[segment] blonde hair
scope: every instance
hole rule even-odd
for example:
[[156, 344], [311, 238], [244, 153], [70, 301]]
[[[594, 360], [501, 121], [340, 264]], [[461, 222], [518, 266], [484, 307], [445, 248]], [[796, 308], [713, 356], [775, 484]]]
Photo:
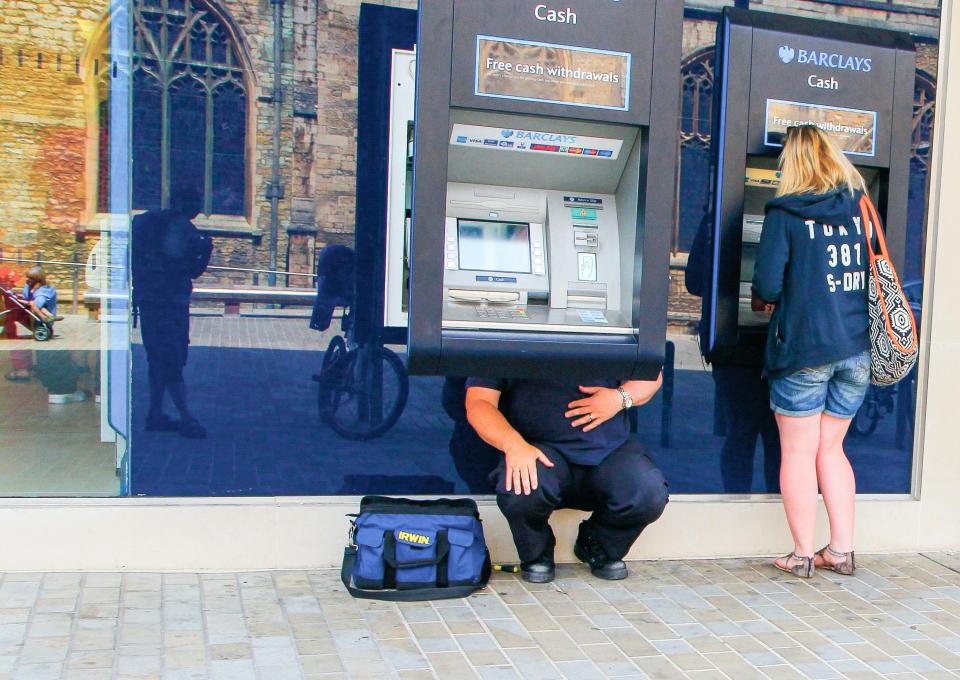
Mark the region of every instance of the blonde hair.
[[861, 175], [833, 140], [815, 125], [801, 125], [787, 128], [786, 138], [779, 162], [781, 177], [777, 196], [792, 194], [820, 194], [842, 188], [848, 189], [852, 194], [855, 190], [866, 191], [865, 183]]

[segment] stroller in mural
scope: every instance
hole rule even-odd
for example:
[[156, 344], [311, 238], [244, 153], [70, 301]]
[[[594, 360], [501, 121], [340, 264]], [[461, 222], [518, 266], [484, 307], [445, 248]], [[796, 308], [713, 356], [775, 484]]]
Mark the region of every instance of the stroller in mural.
[[53, 324], [46, 321], [37, 314], [29, 305], [19, 298], [15, 292], [7, 288], [0, 286], [0, 302], [2, 302], [2, 309], [0, 309], [0, 324], [5, 329], [4, 335], [10, 334], [10, 337], [16, 337], [16, 333], [9, 330], [16, 328], [15, 322], [19, 321], [31, 329], [34, 340], [42, 342], [49, 340], [53, 335]]
[[332, 338], [322, 360], [321, 371], [312, 378], [318, 385], [318, 410], [321, 420], [346, 439], [363, 441], [380, 437], [394, 426], [405, 408], [409, 393], [409, 380], [402, 362], [393, 351], [379, 343], [355, 341], [352, 308], [355, 282], [356, 258], [354, 251], [346, 246], [333, 245], [323, 249], [318, 256], [317, 271], [317, 296], [310, 325], [312, 329], [323, 332], [329, 328], [336, 308], [342, 308], [341, 330], [343, 334]]

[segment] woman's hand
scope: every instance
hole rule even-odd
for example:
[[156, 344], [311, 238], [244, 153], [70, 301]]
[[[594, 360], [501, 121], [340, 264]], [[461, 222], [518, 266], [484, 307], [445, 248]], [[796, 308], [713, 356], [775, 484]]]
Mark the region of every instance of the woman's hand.
[[570, 403], [564, 417], [574, 419], [571, 427], [583, 427], [583, 432], [589, 432], [619, 413], [623, 408], [623, 398], [618, 390], [609, 388], [580, 386], [580, 391], [590, 396]]
[[509, 447], [504, 451], [506, 468], [505, 483], [505, 488], [507, 492], [513, 491], [516, 495], [530, 495], [538, 486], [537, 464], [538, 460], [547, 467], [554, 467], [554, 463], [539, 449], [525, 442], [521, 442]]
[[755, 291], [752, 291], [751, 306], [752, 312], [771, 313], [774, 311], [776, 305], [768, 302], [759, 297]]

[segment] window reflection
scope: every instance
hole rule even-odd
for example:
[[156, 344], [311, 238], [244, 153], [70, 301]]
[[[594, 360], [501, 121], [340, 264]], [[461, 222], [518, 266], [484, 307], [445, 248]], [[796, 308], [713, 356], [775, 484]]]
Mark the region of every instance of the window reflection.
[[[0, 160], [5, 172], [0, 187], [0, 393], [0, 407], [6, 416], [0, 437], [0, 496], [111, 496], [122, 492], [125, 454], [126, 372], [110, 372], [109, 363], [126, 352], [126, 335], [118, 341], [108, 327], [127, 325], [122, 304], [109, 309], [103, 300], [125, 298], [126, 276], [122, 251], [113, 251], [110, 244], [123, 244], [127, 206], [122, 197], [111, 201], [112, 188], [124, 183], [127, 155], [123, 137], [110, 139], [111, 121], [124, 118], [127, 88], [122, 56], [127, 15], [121, 10], [107, 20], [108, 5], [102, 0], [89, 0], [62, 12], [56, 7], [35, 11], [27, 7], [5, 11], [5, 30], [0, 38]], [[51, 21], [74, 27], [82, 16], [84, 30], [51, 30]], [[120, 398], [114, 399], [112, 385], [124, 385]]]
[[[385, 315], [385, 269], [403, 290], [408, 279], [410, 124], [392, 108], [391, 69], [395, 49], [415, 58], [416, 2], [342, 3], [295, 27], [292, 3], [284, 3], [279, 177], [273, 178], [272, 31], [272, 13], [202, 0], [135, 0], [110, 7], [102, 0], [77, 0], [75, 16], [50, 4], [41, 15], [12, 14], [0, 46], [0, 154], [5, 172], [0, 184], [0, 328], [0, 405], [13, 416], [0, 434], [0, 495], [231, 495], [490, 492], [488, 474], [500, 455], [478, 440], [462, 414], [463, 379], [409, 377], [403, 371], [405, 296]], [[696, 251], [696, 236], [709, 211], [715, 16], [699, 7], [685, 21], [677, 217], [674, 227], [667, 383], [659, 396], [636, 414], [636, 435], [649, 446], [676, 493], [776, 492], [778, 450], [758, 361], [705, 366], [697, 342], [702, 300], [682, 285]], [[213, 243], [209, 262], [173, 315], [174, 283], [162, 278], [154, 306], [132, 323], [129, 311], [130, 223], [169, 209], [184, 192], [199, 195], [199, 216], [189, 221]], [[891, 389], [872, 389], [846, 443], [865, 493], [903, 493], [911, 482], [916, 376]], [[920, 317], [930, 141], [936, 85], [936, 17], [900, 12], [904, 28], [919, 37], [905, 283]], [[195, 418], [209, 437], [195, 440], [149, 426], [167, 422], [151, 411], [151, 375], [171, 374], [170, 364], [181, 365], [185, 419], [165, 386], [165, 414], [171, 421]], [[34, 340], [38, 322], [21, 309], [29, 270], [38, 266], [57, 296], [51, 340]], [[270, 241], [271, 190], [278, 188], [277, 241]], [[336, 279], [324, 324], [310, 318]], [[807, 10], [833, 16], [847, 9], [814, 1]], [[51, 19], [78, 30], [33, 31]], [[386, 224], [391, 224], [391, 263], [384, 244]], [[131, 488], [124, 488], [126, 462], [132, 466]], [[403, 158], [389, 171], [387, 157], [395, 152]], [[868, 8], [849, 19], [873, 21]], [[791, 11], [775, 2], [770, 11]]]

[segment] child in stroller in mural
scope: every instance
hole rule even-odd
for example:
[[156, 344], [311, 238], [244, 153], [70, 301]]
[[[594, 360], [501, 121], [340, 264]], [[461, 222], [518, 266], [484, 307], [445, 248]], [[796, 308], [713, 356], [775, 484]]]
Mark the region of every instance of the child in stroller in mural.
[[26, 284], [21, 297], [9, 288], [0, 287], [0, 299], [3, 303], [3, 308], [0, 314], [3, 324], [3, 334], [8, 339], [17, 337], [17, 322], [30, 329], [35, 340], [40, 341], [49, 340], [53, 335], [54, 323], [63, 318], [56, 315], [57, 307], [57, 296], [56, 289], [46, 281], [46, 275], [40, 266], [29, 269], [26, 273]]

